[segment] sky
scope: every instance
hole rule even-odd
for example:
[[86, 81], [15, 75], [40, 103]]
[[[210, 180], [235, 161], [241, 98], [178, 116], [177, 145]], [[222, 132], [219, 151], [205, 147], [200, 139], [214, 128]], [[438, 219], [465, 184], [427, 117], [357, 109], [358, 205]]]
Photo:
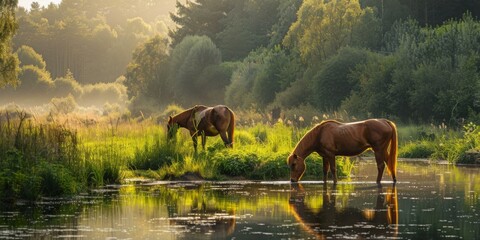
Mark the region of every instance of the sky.
[[37, 2], [41, 5], [39, 6], [48, 6], [49, 3], [52, 2], [56, 4], [58, 4], [62, 1], [60, 0], [18, 0], [18, 6], [25, 7], [23, 8], [30, 9], [31, 3], [33, 2]]

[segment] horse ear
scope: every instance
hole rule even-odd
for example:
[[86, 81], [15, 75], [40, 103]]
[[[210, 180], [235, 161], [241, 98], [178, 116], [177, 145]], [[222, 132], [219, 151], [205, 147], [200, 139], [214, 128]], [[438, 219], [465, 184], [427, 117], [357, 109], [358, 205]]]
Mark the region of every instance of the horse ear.
[[168, 121], [171, 122], [173, 118], [171, 117], [173, 116], [169, 116], [169, 117]]

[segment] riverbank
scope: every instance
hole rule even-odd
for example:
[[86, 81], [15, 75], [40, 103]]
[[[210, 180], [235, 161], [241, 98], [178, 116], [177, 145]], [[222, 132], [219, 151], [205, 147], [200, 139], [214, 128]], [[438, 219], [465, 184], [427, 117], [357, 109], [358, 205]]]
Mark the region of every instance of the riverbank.
[[[299, 139], [308, 131], [310, 127], [299, 127], [288, 123], [280, 122], [274, 124], [260, 123], [245, 125], [238, 124], [235, 133], [234, 149], [226, 149], [219, 137], [208, 137], [205, 150], [201, 149], [194, 153], [192, 141], [187, 131], [179, 130], [174, 140], [167, 141], [165, 127], [155, 119], [136, 119], [107, 116], [94, 120], [71, 116], [63, 119], [48, 119], [33, 118], [26, 115], [20, 115], [9, 119], [0, 118], [0, 198], [36, 200], [40, 197], [70, 195], [107, 185], [121, 183], [130, 178], [139, 178], [162, 180], [201, 179], [212, 180], [241, 179], [258, 180], [280, 180], [289, 178], [289, 170], [286, 164], [286, 159]], [[398, 125], [400, 161], [412, 161], [419, 158], [442, 159], [450, 163], [459, 163], [464, 149], [480, 148], [479, 127], [475, 126], [473, 131], [456, 132], [442, 128], [421, 126], [416, 127]], [[318, 180], [322, 175], [322, 161], [318, 154], [311, 154], [307, 160], [307, 168], [303, 180]], [[337, 157], [338, 175], [345, 177], [349, 176], [354, 167], [355, 158]], [[363, 158], [372, 157], [371, 153], [367, 152]]]

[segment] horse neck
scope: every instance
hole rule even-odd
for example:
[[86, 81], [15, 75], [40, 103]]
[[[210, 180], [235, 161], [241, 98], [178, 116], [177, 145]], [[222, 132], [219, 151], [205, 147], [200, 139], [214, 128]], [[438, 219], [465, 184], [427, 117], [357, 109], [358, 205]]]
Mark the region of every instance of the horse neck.
[[315, 150], [316, 140], [317, 139], [316, 134], [318, 130], [318, 126], [317, 126], [305, 134], [295, 147], [294, 152], [296, 155], [304, 159], [311, 154]]
[[193, 108], [188, 110], [187, 110], [181, 113], [180, 113], [173, 117], [173, 122], [178, 124], [180, 127], [187, 128], [187, 125], [188, 121], [192, 114], [194, 109]]

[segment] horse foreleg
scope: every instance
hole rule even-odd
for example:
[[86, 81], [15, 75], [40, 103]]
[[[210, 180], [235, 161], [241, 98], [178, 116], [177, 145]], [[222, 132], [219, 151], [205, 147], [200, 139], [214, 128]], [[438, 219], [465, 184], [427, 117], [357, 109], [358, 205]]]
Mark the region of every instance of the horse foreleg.
[[324, 184], [326, 184], [328, 175], [329, 166], [329, 162], [328, 160], [324, 158], [323, 161], [323, 178]]
[[380, 184], [383, 174], [385, 167], [386, 156], [386, 152], [381, 150], [377, 150], [379, 151], [374, 151], [375, 155], [376, 162], [377, 166], [378, 173], [376, 182], [378, 183], [376, 184]]
[[198, 146], [197, 137], [197, 133], [192, 131], [190, 131], [191, 137], [192, 139], [195, 152], [197, 152], [197, 144]]
[[205, 132], [202, 132], [201, 138], [202, 140], [202, 146], [203, 150], [205, 150], [206, 140], [206, 136]]

